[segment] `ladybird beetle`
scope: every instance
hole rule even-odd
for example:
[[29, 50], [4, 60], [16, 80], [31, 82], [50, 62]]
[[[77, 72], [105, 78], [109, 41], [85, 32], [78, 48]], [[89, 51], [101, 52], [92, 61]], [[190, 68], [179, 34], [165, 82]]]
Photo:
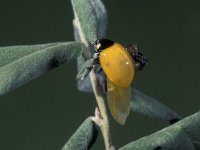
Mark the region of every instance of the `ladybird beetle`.
[[111, 41], [113, 40], [104, 39], [100, 39], [96, 40], [94, 44], [93, 44], [96, 50], [92, 58], [96, 61], [94, 62], [100, 64], [100, 68], [96, 69], [95, 72], [100, 72], [98, 71], [102, 69], [105, 73], [107, 77], [107, 96], [109, 108], [114, 119], [120, 124], [125, 124], [126, 119], [129, 114], [130, 110], [131, 91], [131, 87], [130, 86], [133, 80], [135, 72], [135, 70], [140, 70], [144, 67], [147, 62], [147, 58], [142, 55], [138, 50], [137, 46], [135, 45], [130, 45], [126, 48], [124, 48], [121, 44]]

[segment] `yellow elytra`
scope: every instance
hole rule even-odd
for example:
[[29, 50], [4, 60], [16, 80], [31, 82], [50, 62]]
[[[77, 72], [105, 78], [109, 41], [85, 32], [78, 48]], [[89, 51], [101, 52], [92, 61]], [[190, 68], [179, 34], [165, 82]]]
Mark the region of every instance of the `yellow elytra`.
[[107, 77], [107, 96], [109, 108], [114, 119], [120, 124], [125, 124], [126, 119], [129, 114], [130, 110], [131, 88], [130, 86], [133, 80], [135, 72], [135, 63], [133, 59], [129, 53], [121, 44], [105, 39], [100, 39], [102, 40], [97, 40], [94, 45], [99, 52], [99, 62], [101, 66]]
[[132, 58], [128, 52], [122, 45], [118, 43], [114, 43], [113, 45], [105, 49], [100, 52], [99, 61], [100, 59], [100, 64], [105, 73], [110, 80], [118, 86], [121, 87], [125, 87], [123, 88], [129, 87], [133, 79], [135, 71], [133, 59]]

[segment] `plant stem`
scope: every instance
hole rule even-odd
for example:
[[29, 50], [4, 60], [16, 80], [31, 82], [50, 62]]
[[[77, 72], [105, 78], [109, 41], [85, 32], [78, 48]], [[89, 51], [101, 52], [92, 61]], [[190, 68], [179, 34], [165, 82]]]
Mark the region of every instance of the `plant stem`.
[[[101, 117], [98, 118], [100, 122], [100, 124], [96, 124], [100, 127], [103, 137], [106, 149], [107, 150], [114, 149], [114, 145], [113, 147], [112, 144], [110, 130], [108, 117], [105, 104], [105, 101], [103, 97], [103, 93], [102, 90], [99, 85], [97, 81], [97, 79], [93, 69], [92, 69], [89, 75], [91, 80], [92, 86], [96, 100], [97, 102]], [[88, 49], [89, 50], [84, 51], [83, 56], [85, 58], [89, 58], [92, 56], [90, 51], [89, 49], [89, 45], [87, 40], [86, 40], [84, 32], [82, 30], [80, 22], [75, 12], [75, 19], [73, 20], [73, 24], [74, 26], [79, 32], [80, 41], [83, 42]]]
[[103, 93], [101, 89], [99, 88], [96, 76], [95, 75], [93, 68], [90, 73], [90, 77], [93, 89], [96, 99], [97, 103], [99, 108], [100, 114], [102, 118], [98, 118], [100, 119], [100, 125], [99, 125], [103, 136], [106, 149], [106, 150], [110, 150], [110, 149], [112, 146], [111, 135], [110, 133], [109, 122], [106, 109], [104, 97], [103, 99]]

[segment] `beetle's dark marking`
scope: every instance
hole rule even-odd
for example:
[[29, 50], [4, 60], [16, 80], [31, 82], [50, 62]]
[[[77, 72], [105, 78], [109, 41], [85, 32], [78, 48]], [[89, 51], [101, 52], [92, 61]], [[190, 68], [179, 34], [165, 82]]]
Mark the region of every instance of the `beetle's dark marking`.
[[170, 124], [173, 124], [181, 120], [178, 118], [174, 118], [170, 120], [169, 119]]
[[111, 65], [108, 63], [104, 64], [108, 67]]
[[126, 64], [127, 62], [128, 61], [123, 62], [125, 61], [120, 61], [121, 66], [122, 65], [128, 65]]
[[115, 43], [111, 40], [105, 39], [99, 39], [97, 40], [96, 40], [94, 45], [100, 44], [101, 46], [96, 50], [99, 52], [100, 52], [105, 49], [113, 45]]
[[160, 146], [158, 146], [153, 149], [154, 150], [162, 150], [162, 147]]

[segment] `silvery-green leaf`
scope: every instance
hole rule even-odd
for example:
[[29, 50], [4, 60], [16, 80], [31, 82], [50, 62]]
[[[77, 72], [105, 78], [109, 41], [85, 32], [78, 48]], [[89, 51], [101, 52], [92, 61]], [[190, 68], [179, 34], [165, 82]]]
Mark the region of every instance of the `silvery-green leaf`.
[[200, 112], [198, 112], [194, 114], [183, 119], [175, 124], [174, 125], [180, 126], [188, 136], [191, 140], [192, 142], [195, 146], [197, 149], [197, 147], [200, 148]]
[[84, 80], [78, 80], [77, 86], [79, 91], [84, 92], [92, 92], [93, 91], [90, 78], [88, 75]]
[[181, 149], [182, 150], [190, 150], [199, 149], [200, 147], [200, 112], [198, 112], [181, 120], [174, 124], [155, 133], [144, 137], [128, 144], [121, 148], [120, 150], [127, 150], [131, 149], [138, 150], [148, 150], [152, 149], [153, 150], [157, 150], [161, 149], [166, 150], [170, 149], [177, 150]]
[[[81, 78], [84, 80], [78, 80], [77, 83], [78, 90], [84, 92], [90, 92], [94, 91], [92, 89], [91, 81], [88, 75], [87, 77], [87, 73], [88, 74], [90, 70], [87, 70], [85, 65], [84, 65], [86, 62], [83, 56], [82, 55], [78, 57], [77, 60], [77, 64], [78, 76], [77, 74], [78, 79], [82, 79]], [[75, 25], [74, 27], [74, 36], [76, 41], [81, 41], [79, 35], [78, 31]], [[82, 73], [86, 74], [81, 77], [80, 78], [80, 74], [82, 74]], [[89, 59], [91, 60], [90, 57]], [[83, 70], [84, 69], [86, 70]]]
[[97, 130], [95, 125], [91, 118], [87, 118], [82, 124], [75, 132], [72, 136], [63, 147], [62, 150], [88, 150], [94, 143], [96, 139], [98, 134], [98, 130]]
[[93, 7], [96, 15], [97, 21], [97, 38], [102, 38], [106, 36], [107, 22], [107, 12], [105, 8], [105, 7], [101, 1], [102, 0], [90, 0], [91, 4]]
[[[77, 60], [78, 68], [79, 72], [77, 76], [78, 82], [78, 90], [84, 92], [91, 92], [93, 91], [90, 78], [89, 76], [90, 70], [93, 69], [89, 67], [92, 67], [93, 63], [93, 59], [92, 58], [87, 60], [86, 62], [82, 60], [84, 59], [83, 58], [81, 55], [81, 57], [79, 56]], [[97, 80], [99, 85], [103, 91], [104, 93], [106, 90], [106, 82], [105, 78], [106, 78], [103, 72], [101, 73], [97, 73], [96, 76]], [[82, 79], [84, 80], [79, 80]]]
[[[76, 19], [73, 20], [74, 33], [74, 37], [75, 41], [81, 42], [81, 37], [79, 36], [79, 32], [78, 28], [76, 24]], [[80, 56], [79, 55], [79, 57], [80, 57]]]
[[15, 46], [3, 47], [0, 48], [0, 95], [2, 95], [10, 91], [11, 91], [25, 83], [43, 74], [49, 70], [66, 62], [68, 62], [76, 58], [80, 55], [82, 54], [82, 52], [85, 48], [85, 47], [82, 43], [78, 42], [61, 42], [59, 43], [55, 43], [36, 45]]
[[140, 113], [148, 116], [153, 118], [157, 118], [169, 121], [172, 124], [176, 122], [181, 119], [181, 116], [177, 114], [177, 113], [172, 110], [155, 99], [146, 95], [143, 93], [133, 88], [132, 89], [131, 107], [131, 109], [135, 112]]
[[178, 126], [173, 125], [171, 126], [166, 128], [159, 131], [155, 133], [144, 137], [138, 140], [132, 142], [119, 149], [121, 150], [195, 150], [195, 149], [191, 141], [188, 136], [187, 136], [182, 128]]
[[[74, 12], [75, 19], [73, 20], [74, 30], [74, 36], [76, 41], [82, 41], [82, 42], [86, 41], [86, 43], [94, 43], [95, 40], [100, 37], [105, 37], [106, 33], [107, 21], [107, 13], [105, 8], [103, 4], [100, 0], [71, 0]], [[89, 77], [86, 77], [83, 81], [78, 80], [78, 88], [80, 91], [84, 91], [91, 92], [92, 88], [91, 83]], [[85, 62], [83, 56], [79, 56], [77, 60], [78, 70], [78, 72], [80, 72], [80, 68], [84, 68], [82, 66]], [[97, 75], [97, 78], [101, 84], [102, 83], [104, 82], [100, 79], [104, 79], [101, 75]], [[92, 56], [86, 52], [84, 52], [84, 57], [88, 58]], [[91, 52], [92, 54], [94, 50], [91, 46]]]
[[94, 59], [92, 58], [90, 59], [89, 59], [83, 64], [78, 66], [81, 66], [81, 69], [80, 69], [78, 74], [76, 78], [79, 80], [83, 80], [89, 73], [93, 67], [94, 61]]
[[88, 41], [92, 43], [98, 38], [101, 37], [105, 37], [107, 24], [107, 13], [105, 8], [101, 1], [102, 0], [71, 0], [74, 12], [75, 20], [74, 18], [73, 24], [75, 25], [77, 29], [81, 40], [84, 38]]
[[[92, 92], [93, 91], [90, 78], [91, 77], [87, 76], [82, 80], [78, 80], [77, 86], [79, 91], [86, 92]], [[85, 61], [83, 57], [84, 56], [80, 56], [77, 58], [77, 62], [78, 74], [80, 72], [82, 68], [84, 63], [85, 63]]]

